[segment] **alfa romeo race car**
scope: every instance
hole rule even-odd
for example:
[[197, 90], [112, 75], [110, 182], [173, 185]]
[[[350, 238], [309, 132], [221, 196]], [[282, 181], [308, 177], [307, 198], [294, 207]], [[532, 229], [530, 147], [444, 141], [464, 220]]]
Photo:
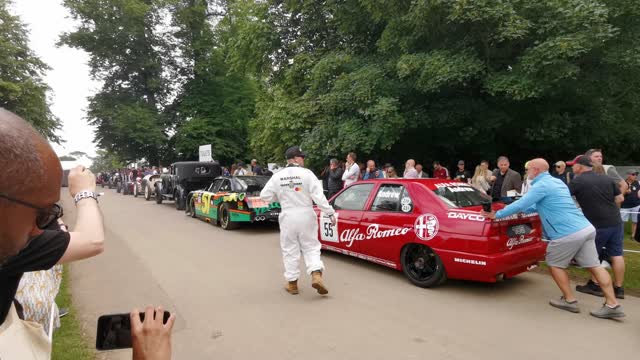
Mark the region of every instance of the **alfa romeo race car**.
[[269, 176], [223, 176], [215, 179], [206, 190], [193, 191], [189, 194], [186, 212], [190, 216], [199, 218], [219, 225], [226, 230], [236, 229], [243, 223], [265, 222], [269, 221], [273, 222], [278, 221], [280, 210], [280, 203], [268, 203], [260, 199], [259, 194], [269, 180]]
[[[541, 240], [542, 230], [538, 214], [520, 214], [501, 220], [486, 219], [480, 214], [484, 204], [490, 204], [491, 199], [466, 183], [433, 179], [385, 179], [357, 182], [334, 196], [330, 202], [336, 211], [337, 225], [333, 226], [327, 216], [316, 209], [319, 220], [319, 238], [324, 249], [350, 255], [402, 271], [413, 284], [423, 287], [431, 287], [444, 283], [447, 278], [491, 282], [509, 278], [535, 267], [545, 257], [546, 243]], [[503, 208], [505, 204], [493, 203], [493, 210]]]

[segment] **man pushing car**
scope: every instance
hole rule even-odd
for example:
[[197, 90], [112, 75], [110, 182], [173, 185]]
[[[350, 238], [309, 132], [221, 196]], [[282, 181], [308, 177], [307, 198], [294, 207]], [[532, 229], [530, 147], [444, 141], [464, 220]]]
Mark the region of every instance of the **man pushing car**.
[[284, 276], [288, 283], [286, 289], [292, 295], [299, 294], [297, 283], [300, 273], [299, 267], [300, 255], [303, 255], [308, 274], [312, 275], [312, 287], [316, 289], [319, 294], [324, 295], [329, 292], [322, 279], [322, 273], [324, 266], [320, 256], [321, 245], [317, 237], [318, 231], [318, 220], [313, 208], [313, 202], [330, 218], [332, 225], [336, 225], [335, 211], [329, 204], [324, 195], [322, 185], [313, 172], [303, 167], [305, 156], [299, 146], [293, 146], [286, 150], [285, 154], [288, 164], [285, 168], [272, 176], [260, 194], [261, 199], [269, 203], [278, 201], [281, 205], [281, 211], [279, 217], [281, 247], [285, 271]]
[[539, 158], [528, 161], [527, 178], [532, 180], [530, 189], [522, 198], [496, 212], [482, 212], [485, 217], [493, 219], [505, 218], [516, 214], [520, 212], [529, 213], [537, 212], [541, 220], [543, 229], [550, 240], [546, 254], [546, 261], [552, 276], [563, 295], [560, 299], [554, 299], [549, 302], [551, 306], [574, 313], [580, 312], [577, 300], [570, 288], [569, 279], [566, 269], [574, 258], [580, 266], [587, 268], [600, 284], [606, 300], [601, 308], [590, 312], [592, 316], [600, 318], [620, 318], [625, 316], [622, 307], [616, 300], [610, 275], [600, 264], [595, 244], [596, 230], [579, 209], [575, 206], [568, 187], [560, 180], [549, 175], [549, 164], [543, 159]]

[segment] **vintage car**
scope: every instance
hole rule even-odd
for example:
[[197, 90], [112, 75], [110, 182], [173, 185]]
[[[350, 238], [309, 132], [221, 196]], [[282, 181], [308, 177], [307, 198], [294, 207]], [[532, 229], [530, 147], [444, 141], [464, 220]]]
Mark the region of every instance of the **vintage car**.
[[190, 192], [207, 188], [212, 182], [216, 178], [222, 174], [222, 167], [216, 162], [198, 162], [192, 161], [190, 162], [177, 162], [171, 165], [169, 173], [162, 174], [160, 180], [155, 183], [155, 195], [156, 203], [161, 204], [163, 200], [174, 200], [176, 209], [179, 210], [185, 210], [187, 201], [187, 196]]
[[125, 181], [125, 183], [123, 187], [123, 192], [122, 190], [123, 195], [134, 195], [134, 197], [138, 197], [138, 196], [143, 194], [142, 179], [141, 177], [136, 177], [136, 179], [134, 180], [129, 179]]
[[260, 199], [259, 194], [269, 180], [268, 176], [223, 176], [215, 179], [207, 189], [191, 192], [188, 197], [187, 214], [221, 226], [225, 230], [237, 229], [242, 223], [269, 222], [277, 222], [280, 211], [280, 203], [267, 203]]
[[161, 177], [159, 174], [155, 174], [157, 175], [147, 175], [142, 178], [142, 190], [144, 194], [145, 200], [149, 201], [153, 197], [155, 197], [155, 186], [156, 182], [160, 181]]
[[[509, 278], [535, 267], [544, 258], [546, 243], [541, 240], [541, 224], [537, 214], [517, 215], [501, 220], [486, 219], [480, 214], [484, 204], [490, 206], [490, 199], [466, 183], [433, 179], [381, 179], [357, 182], [338, 193], [330, 201], [337, 213], [337, 225], [333, 226], [329, 218], [317, 209], [319, 221], [319, 238], [324, 249], [357, 257], [402, 271], [413, 284], [423, 287], [431, 287], [444, 283], [447, 278], [491, 282]], [[505, 206], [501, 203], [493, 203], [494, 211]]]
[[109, 189], [116, 189], [119, 194], [121, 191], [121, 182], [122, 178], [119, 172], [115, 172], [117, 173], [114, 173], [110, 176], [107, 184]]

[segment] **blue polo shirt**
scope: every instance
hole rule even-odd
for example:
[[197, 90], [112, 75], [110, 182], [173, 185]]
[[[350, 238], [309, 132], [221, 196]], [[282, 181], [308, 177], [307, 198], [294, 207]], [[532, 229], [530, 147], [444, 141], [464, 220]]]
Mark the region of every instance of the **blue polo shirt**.
[[543, 230], [550, 240], [561, 238], [577, 232], [591, 225], [582, 212], [578, 209], [573, 200], [567, 186], [560, 180], [551, 176], [548, 172], [540, 173], [532, 182], [530, 190], [521, 198], [496, 213], [497, 219], [506, 217], [520, 212], [529, 213], [537, 212], [541, 219]]

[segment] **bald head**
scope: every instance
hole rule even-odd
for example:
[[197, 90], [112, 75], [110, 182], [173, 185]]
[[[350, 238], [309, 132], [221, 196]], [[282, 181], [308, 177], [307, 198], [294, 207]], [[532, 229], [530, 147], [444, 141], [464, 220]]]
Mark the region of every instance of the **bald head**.
[[[25, 121], [16, 115], [0, 107], [0, 165], [0, 192], [11, 198], [23, 201], [42, 208], [50, 206], [59, 200], [62, 172], [59, 160], [47, 141]], [[34, 235], [36, 210], [7, 199], [0, 198], [0, 262], [8, 256], [16, 253], [26, 242], [27, 238]]]
[[[52, 181], [51, 177], [57, 176], [61, 179], [62, 174], [58, 158], [46, 140], [27, 122], [16, 115], [0, 107], [0, 152], [3, 156], [0, 159], [0, 192], [16, 196], [42, 188], [44, 184]], [[24, 181], [27, 174], [30, 181]]]
[[549, 163], [545, 159], [541, 158], [536, 158], [528, 161], [527, 172], [528, 177], [531, 181], [540, 174], [549, 171]]

